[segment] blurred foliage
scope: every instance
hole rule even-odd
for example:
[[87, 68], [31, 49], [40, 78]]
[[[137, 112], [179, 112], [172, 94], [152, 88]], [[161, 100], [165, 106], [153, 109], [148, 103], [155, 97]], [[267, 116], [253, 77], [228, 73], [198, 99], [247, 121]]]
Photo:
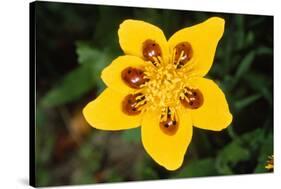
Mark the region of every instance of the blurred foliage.
[[48, 92], [42, 100], [42, 105], [51, 107], [56, 106], [62, 105], [76, 100], [80, 98], [81, 96], [95, 87], [96, 87], [99, 93], [104, 86], [100, 78], [100, 73], [104, 66], [110, 62], [109, 56], [104, 52], [102, 52], [92, 47], [88, 44], [84, 42], [77, 42], [77, 47], [78, 61], [82, 65], [65, 75], [63, 79], [54, 87], [50, 90]]
[[[265, 168], [267, 157], [273, 154], [273, 17], [268, 16], [246, 15], [184, 11], [119, 7], [41, 2], [36, 2], [36, 105], [36, 184], [41, 186], [111, 182], [207, 176], [225, 175], [268, 172]], [[123, 54], [119, 46], [117, 31], [120, 23], [127, 18], [140, 19], [156, 25], [162, 28], [168, 39], [175, 31], [203, 21], [212, 16], [219, 16], [224, 18], [226, 22], [224, 35], [218, 46], [213, 66], [207, 77], [214, 79], [224, 91], [228, 100], [233, 117], [232, 125], [227, 129], [221, 132], [206, 131], [194, 128], [194, 135], [187, 152], [183, 166], [179, 170], [170, 172], [158, 165], [146, 154], [141, 142], [141, 134], [139, 128], [123, 131], [109, 132], [96, 130], [88, 125], [81, 114], [82, 108], [91, 100], [98, 96], [105, 86], [100, 77], [102, 69], [109, 64], [116, 57]]]

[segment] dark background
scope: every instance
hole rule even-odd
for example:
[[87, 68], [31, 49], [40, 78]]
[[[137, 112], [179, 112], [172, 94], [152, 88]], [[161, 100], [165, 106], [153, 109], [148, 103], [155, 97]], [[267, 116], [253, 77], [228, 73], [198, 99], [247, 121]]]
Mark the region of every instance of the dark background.
[[[226, 175], [269, 172], [265, 167], [268, 156], [273, 154], [273, 16], [246, 15], [153, 9], [90, 5], [41, 2], [35, 2], [36, 52], [36, 136], [35, 161], [36, 185], [41, 186], [98, 183], [104, 182], [129, 181], [206, 176]], [[127, 19], [139, 19], [154, 24], [162, 29], [166, 35], [167, 39], [178, 30], [201, 22], [212, 16], [218, 16], [226, 19], [225, 32], [218, 46], [213, 66], [207, 77], [213, 79], [225, 92], [233, 117], [233, 122], [229, 128], [220, 132], [207, 131], [194, 128], [193, 139], [187, 151], [185, 161], [181, 168], [176, 171], [168, 171], [157, 164], [147, 155], [141, 143], [139, 128], [123, 131], [106, 132], [94, 129], [86, 123], [81, 113], [82, 108], [91, 100], [98, 96], [105, 87], [100, 77], [100, 71], [115, 58], [123, 53], [119, 45], [117, 32], [120, 23]]]

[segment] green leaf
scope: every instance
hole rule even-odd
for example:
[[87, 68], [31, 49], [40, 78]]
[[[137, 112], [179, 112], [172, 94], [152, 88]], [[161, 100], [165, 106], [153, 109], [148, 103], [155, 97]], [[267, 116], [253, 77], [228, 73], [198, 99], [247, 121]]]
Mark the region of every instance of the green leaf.
[[64, 76], [60, 82], [49, 91], [47, 93], [42, 99], [41, 104], [45, 107], [53, 107], [65, 104], [79, 99], [83, 95], [95, 87], [97, 87], [97, 91], [98, 93], [105, 87], [100, 77], [101, 72], [104, 67], [110, 62], [108, 56], [104, 53], [92, 47], [89, 43], [81, 42], [77, 42], [77, 48], [78, 60], [81, 64], [74, 70]]
[[248, 46], [252, 45], [255, 41], [253, 40], [255, 40], [255, 36], [254, 32], [250, 31], [251, 32], [248, 32], [246, 37], [244, 46]]
[[85, 66], [81, 66], [76, 69], [65, 76], [61, 82], [47, 93], [43, 98], [41, 102], [41, 105], [45, 107], [49, 107], [58, 106], [75, 100], [81, 97], [84, 93], [88, 91], [93, 87], [94, 83], [91, 76], [91, 70], [90, 70]]
[[264, 140], [262, 146], [261, 146], [258, 158], [258, 162], [257, 167], [256, 167], [254, 172], [257, 173], [263, 173], [267, 171], [265, 168], [266, 163], [268, 159], [268, 156], [273, 155], [273, 137], [272, 133], [271, 133], [264, 137]]
[[236, 15], [235, 20], [237, 25], [236, 28], [236, 33], [235, 31], [236, 35], [237, 49], [239, 49], [243, 48], [245, 37], [244, 24], [245, 23], [244, 20], [244, 16], [240, 15]]
[[111, 62], [112, 56], [111, 50], [110, 48], [99, 50], [95, 48], [89, 43], [83, 41], [79, 41], [76, 43], [77, 47], [78, 61], [82, 64], [86, 66], [90, 71], [91, 69], [91, 76], [96, 85], [93, 86], [97, 87], [97, 93], [100, 93], [102, 89], [104, 89], [105, 86], [100, 77], [102, 70]]
[[258, 55], [272, 55], [273, 53], [273, 52], [272, 48], [267, 47], [263, 46], [262, 46], [258, 48], [257, 49], [256, 51]]
[[[119, 48], [118, 43], [118, 38], [117, 31], [124, 18], [124, 12], [119, 10], [121, 9], [117, 7], [103, 6], [99, 6], [96, 10], [98, 14], [98, 18], [94, 21], [95, 29], [93, 39], [96, 43], [95, 45], [99, 47], [108, 47], [110, 46], [114, 48]], [[114, 13], [114, 16], [111, 14]]]
[[245, 79], [249, 86], [254, 90], [259, 93], [263, 95], [270, 104], [272, 104], [272, 95], [273, 97], [272, 90], [272, 84], [273, 76], [269, 77], [264, 76], [263, 74], [260, 74], [252, 72], [245, 75]]
[[249, 69], [255, 57], [255, 53], [256, 52], [252, 51], [246, 55], [242, 60], [236, 72], [235, 76], [235, 80], [238, 81]]
[[207, 158], [205, 159], [195, 160], [191, 161], [184, 166], [176, 176], [173, 177], [176, 178], [180, 178], [193, 177], [208, 176], [217, 175], [217, 172], [215, 167], [214, 160], [213, 158]]
[[237, 163], [241, 162], [242, 161], [252, 161], [253, 155], [257, 153], [260, 149], [265, 139], [265, 134], [264, 130], [260, 129], [256, 129], [256, 130], [246, 133], [232, 141], [232, 142], [228, 144], [221, 150], [220, 150], [216, 159], [216, 167], [219, 173], [222, 174], [233, 174], [235, 173], [233, 169]]
[[242, 99], [235, 102], [235, 104], [234, 104], [236, 109], [239, 110], [243, 109], [248, 106], [250, 105], [260, 98], [262, 96], [259, 94], [255, 94], [253, 95], [252, 95], [248, 97]]
[[[237, 67], [238, 67], [234, 76], [224, 76], [225, 78], [224, 82], [227, 84], [226, 87], [226, 88], [228, 91], [232, 91], [233, 89], [240, 80], [243, 76], [243, 78], [249, 73], [249, 69], [251, 65], [252, 64], [255, 57], [255, 51], [252, 51], [249, 53], [239, 62], [237, 58], [237, 60], [235, 60], [236, 63], [237, 61]], [[229, 62], [228, 58], [224, 58], [226, 59], [224, 60]], [[234, 61], [234, 60], [235, 59], [231, 60], [232, 61]]]
[[124, 140], [130, 142], [136, 142], [136, 143], [140, 142], [141, 137], [140, 128], [135, 128], [133, 129], [129, 129], [122, 132], [122, 135], [121, 135]]
[[76, 52], [78, 55], [78, 62], [81, 64], [94, 64], [96, 59], [101, 58], [101, 52], [96, 49], [92, 48], [89, 43], [84, 42], [82, 41], [78, 41], [76, 44], [77, 47]]
[[109, 182], [121, 182], [123, 179], [121, 174], [120, 176], [120, 173], [116, 170], [114, 169], [116, 168], [112, 168], [108, 170], [106, 174], [107, 180]]
[[250, 154], [249, 151], [241, 146], [238, 140], [235, 141], [229, 144], [222, 150], [220, 152], [216, 160], [216, 167], [219, 173], [224, 174], [233, 174], [232, 167], [237, 163], [242, 160], [246, 160], [250, 158]]
[[146, 166], [142, 171], [142, 175], [143, 179], [147, 180], [150, 179], [150, 180], [153, 179], [159, 179], [159, 175], [158, 177], [157, 173], [153, 168]]

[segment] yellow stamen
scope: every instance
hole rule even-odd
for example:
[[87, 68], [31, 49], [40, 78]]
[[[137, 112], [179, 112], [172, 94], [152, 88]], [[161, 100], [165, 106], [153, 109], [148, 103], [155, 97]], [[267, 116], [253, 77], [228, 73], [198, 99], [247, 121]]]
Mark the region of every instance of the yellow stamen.
[[175, 65], [175, 68], [177, 68], [181, 60], [184, 55], [184, 51], [181, 51], [180, 55]]
[[184, 99], [189, 103], [191, 99], [190, 99], [185, 95], [184, 94]]
[[162, 58], [159, 56], [157, 57], [152, 57], [153, 61], [154, 60], [153, 64], [157, 67], [159, 67], [161, 63], [161, 59], [159, 59], [159, 57]]
[[[144, 74], [145, 74], [144, 78], [149, 80], [149, 81], [140, 86], [141, 93], [145, 95], [146, 108], [156, 109], [162, 111], [161, 120], [166, 122], [167, 118], [167, 107], [169, 107], [169, 111], [174, 117], [176, 110], [180, 105], [182, 101], [179, 100], [184, 99], [188, 102], [191, 100], [186, 97], [186, 94], [192, 95], [192, 92], [186, 89], [186, 85], [190, 88], [193, 88], [188, 85], [190, 77], [193, 72], [189, 73], [193, 68], [193, 64], [194, 59], [191, 60], [188, 65], [178, 69], [177, 66], [180, 65], [180, 61], [184, 55], [184, 51], [181, 51], [179, 58], [175, 61], [176, 53], [176, 49], [172, 49], [172, 54], [171, 52], [165, 60], [162, 56], [153, 57], [153, 65], [152, 63], [145, 67]], [[143, 103], [138, 106], [142, 107]]]
[[179, 105], [179, 99], [185, 84], [182, 76], [185, 73], [180, 73], [181, 71], [175, 69], [174, 65], [170, 63], [164, 63], [162, 58], [160, 57], [157, 59], [161, 62], [157, 62], [158, 67], [157, 68], [149, 66], [145, 68], [145, 75], [149, 78], [149, 82], [147, 82], [142, 86], [145, 94], [146, 99], [151, 108], [155, 109], [158, 108], [162, 110], [168, 107], [175, 108]]

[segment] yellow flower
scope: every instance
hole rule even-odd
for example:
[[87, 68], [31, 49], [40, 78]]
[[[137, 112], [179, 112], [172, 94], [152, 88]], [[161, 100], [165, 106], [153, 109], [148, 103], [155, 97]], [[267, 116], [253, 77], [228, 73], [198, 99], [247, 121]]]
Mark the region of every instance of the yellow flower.
[[192, 137], [192, 126], [215, 131], [219, 131], [225, 128], [231, 123], [232, 119], [224, 93], [220, 89], [212, 80], [203, 78], [208, 72], [212, 65], [217, 45], [224, 31], [224, 19], [213, 17], [197, 25], [183, 29], [177, 32], [167, 41], [162, 31], [158, 27], [142, 21], [134, 20], [125, 20], [120, 26], [118, 32], [120, 45], [125, 54], [117, 58], [107, 67], [102, 72], [101, 77], [107, 87], [98, 97], [84, 108], [83, 113], [89, 124], [98, 129], [107, 130], [118, 130], [134, 128], [141, 126], [142, 143], [147, 152], [155, 161], [169, 170], [176, 170], [182, 165], [185, 153]]
[[271, 171], [274, 169], [274, 156], [272, 155], [268, 157], [267, 166], [266, 164], [265, 168]]

